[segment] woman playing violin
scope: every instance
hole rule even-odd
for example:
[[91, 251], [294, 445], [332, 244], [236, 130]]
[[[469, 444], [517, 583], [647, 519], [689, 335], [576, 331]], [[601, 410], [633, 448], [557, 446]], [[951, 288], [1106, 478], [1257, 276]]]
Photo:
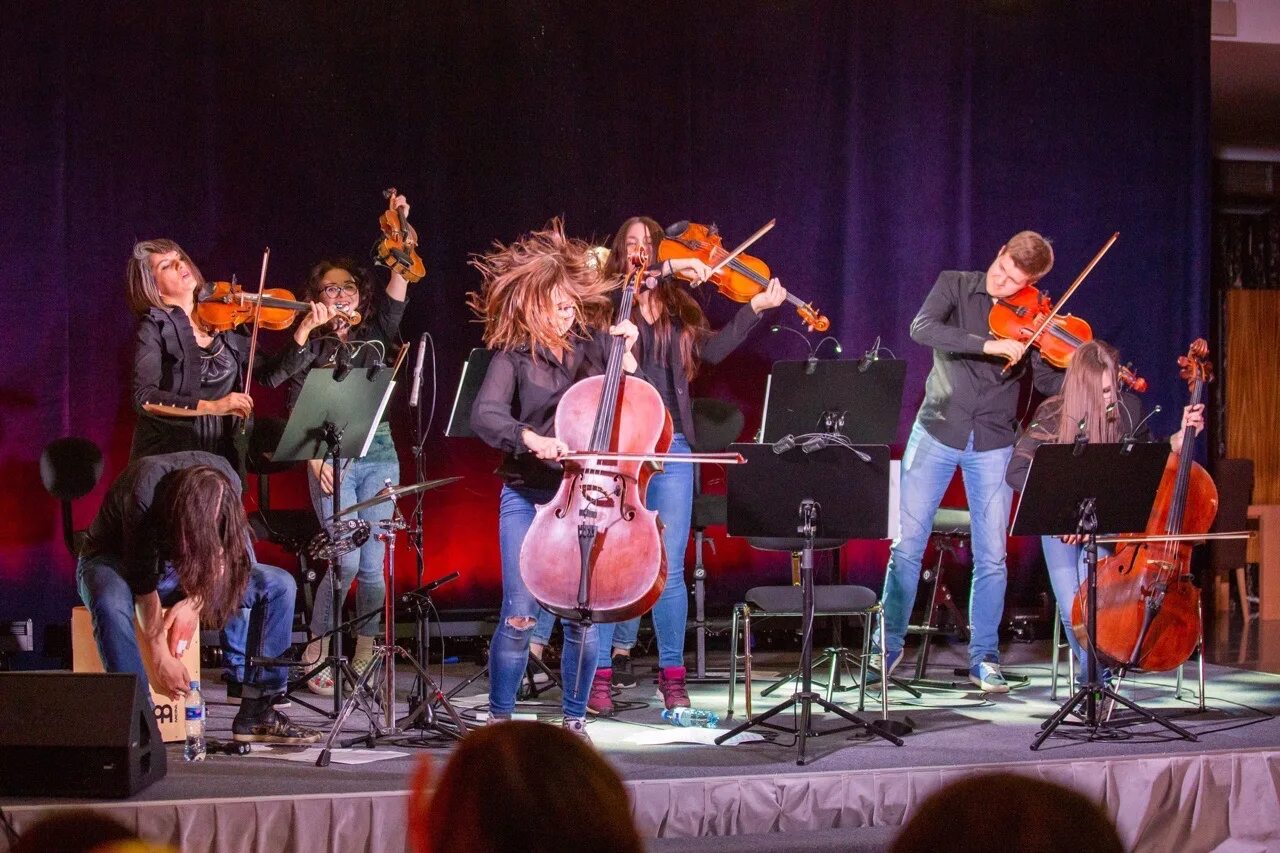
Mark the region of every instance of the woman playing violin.
[[[1036, 447], [1046, 443], [1071, 443], [1081, 434], [1091, 443], [1115, 443], [1128, 436], [1144, 442], [1154, 440], [1146, 426], [1140, 398], [1121, 388], [1119, 376], [1119, 360], [1116, 349], [1096, 339], [1080, 345], [1065, 372], [1061, 393], [1047, 399], [1037, 408], [1031, 424], [1017, 442], [1006, 472], [1006, 481], [1013, 490], [1022, 490]], [[1047, 569], [1069, 644], [1079, 664], [1077, 679], [1083, 684], [1087, 670], [1086, 651], [1082, 648], [1072, 628], [1072, 603], [1086, 575], [1082, 543], [1078, 536], [1056, 537], [1043, 535], [1041, 542]], [[1185, 406], [1181, 427], [1193, 427], [1198, 434], [1204, 427], [1203, 404]], [[1181, 430], [1170, 438], [1171, 451], [1176, 454], [1181, 453], [1183, 434]]]
[[[288, 381], [287, 406], [292, 411], [311, 368], [332, 366], [341, 361], [359, 369], [385, 363], [400, 340], [399, 327], [406, 307], [407, 281], [393, 269], [385, 289], [374, 297], [369, 272], [348, 258], [318, 261], [309, 273], [305, 297], [312, 307], [295, 328], [291, 340], [261, 381], [272, 388]], [[380, 608], [384, 593], [382, 544], [373, 536], [359, 549], [337, 558], [339, 597], [344, 601], [353, 580], [357, 580], [357, 613], [379, 612], [379, 616], [360, 624], [352, 664], [359, 673], [372, 658], [375, 637], [382, 633]], [[365, 457], [346, 461], [342, 470], [340, 504], [345, 507], [370, 498], [387, 486], [400, 484], [399, 461], [385, 410]], [[331, 465], [321, 460], [308, 461], [308, 484], [315, 512], [322, 522], [332, 515], [333, 473]], [[317, 590], [310, 631], [320, 636], [333, 629], [332, 598], [335, 571], [326, 572]], [[376, 531], [379, 522], [391, 517], [393, 503], [383, 502], [358, 513]], [[333, 678], [326, 669], [308, 679], [308, 688], [318, 695], [333, 695]], [[326, 653], [317, 639], [308, 650], [303, 660], [316, 661]], [[356, 311], [363, 320], [354, 328], [343, 318]], [[393, 200], [408, 209], [403, 195]]]
[[243, 458], [233, 439], [238, 431], [231, 416], [250, 418], [254, 404], [249, 395], [237, 391], [248, 356], [249, 338], [241, 332], [212, 332], [200, 322], [196, 313], [197, 297], [206, 287], [203, 277], [186, 252], [170, 239], [154, 239], [135, 243], [126, 267], [126, 289], [129, 306], [139, 318], [136, 334], [132, 384], [133, 399], [138, 418], [133, 438], [130, 460], [177, 451], [204, 450], [224, 457], [243, 475]]
[[[484, 279], [480, 291], [469, 294], [469, 305], [484, 323], [484, 343], [495, 352], [472, 411], [471, 426], [478, 436], [506, 454], [498, 473], [505, 481], [500, 497], [499, 528], [503, 591], [499, 625], [490, 647], [490, 721], [509, 719], [513, 713], [517, 690], [527, 664], [531, 632], [543, 610], [525, 587], [519, 568], [521, 546], [535, 516], [535, 505], [551, 501], [562, 477], [553, 460], [570, 449], [552, 434], [556, 407], [563, 393], [578, 380], [605, 373], [612, 334], [626, 339], [625, 371], [634, 373], [638, 366], [630, 351], [639, 332], [630, 321], [621, 320], [605, 334], [591, 319], [608, 315], [608, 292], [617, 281], [603, 277], [589, 260], [587, 244], [566, 237], [560, 220], [554, 220], [545, 228], [472, 260]], [[586, 695], [595, 669], [597, 627], [565, 619], [562, 664], [564, 726], [585, 738]]]
[[[689, 385], [702, 364], [719, 364], [745, 340], [764, 312], [784, 303], [788, 292], [775, 278], [741, 308], [727, 326], [713, 333], [700, 306], [679, 282], [679, 275], [702, 283], [712, 271], [700, 258], [668, 259], [638, 292], [633, 317], [639, 329], [638, 349], [641, 372], [658, 390], [672, 418], [674, 435], [668, 453], [688, 453], [695, 438]], [[693, 469], [689, 463], [669, 463], [648, 484], [646, 506], [660, 513], [668, 571], [666, 586], [652, 611], [659, 652], [659, 687], [666, 709], [689, 705], [685, 676], [684, 647], [689, 598], [684, 584], [684, 558], [689, 534], [693, 495]], [[596, 715], [612, 714], [611, 686], [616, 658], [622, 687], [634, 685], [634, 677], [629, 678], [630, 650], [636, 639], [639, 618], [622, 623], [601, 625], [596, 675], [592, 686], [589, 710]], [[625, 221], [616, 233], [603, 273], [614, 280], [626, 274], [628, 251], [642, 247], [651, 259], [664, 233], [656, 221], [638, 215]], [[549, 634], [549, 622], [544, 618], [541, 634]]]

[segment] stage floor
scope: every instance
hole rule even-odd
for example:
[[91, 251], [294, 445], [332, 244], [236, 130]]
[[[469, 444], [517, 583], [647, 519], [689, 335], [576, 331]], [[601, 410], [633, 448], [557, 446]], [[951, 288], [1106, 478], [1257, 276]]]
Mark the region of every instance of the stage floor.
[[[810, 833], [808, 849], [826, 849], [824, 839], [846, 850], [861, 827], [865, 849], [878, 849], [919, 800], [950, 779], [984, 769], [1010, 769], [1064, 782], [1095, 796], [1114, 814], [1140, 815], [1120, 828], [1132, 850], [1214, 849], [1228, 838], [1254, 845], [1232, 849], [1280, 849], [1280, 676], [1220, 666], [1208, 666], [1207, 711], [1197, 711], [1195, 667], [1187, 666], [1183, 700], [1174, 699], [1172, 676], [1144, 676], [1128, 683], [1123, 693], [1198, 735], [1198, 742], [1183, 741], [1152, 724], [1131, 727], [1126, 737], [1086, 743], [1071, 735], [1051, 738], [1038, 752], [1029, 748], [1043, 720], [1058, 706], [1050, 699], [1047, 651], [1043, 644], [1010, 648], [1005, 669], [1028, 676], [1029, 683], [1004, 696], [986, 698], [969, 689], [928, 692], [921, 702], [896, 689], [890, 691], [890, 718], [913, 724], [901, 748], [877, 738], [845, 733], [809, 740], [809, 765], [797, 766], [790, 736], [717, 747], [708, 741], [719, 732], [673, 728], [663, 722], [647, 660], [637, 661], [640, 684], [619, 697], [632, 705], [610, 720], [593, 720], [588, 729], [598, 748], [626, 780], [634, 796], [637, 822], [656, 850], [697, 849], [697, 836], [747, 835], [736, 849], [795, 849], [804, 846], [796, 833]], [[93, 804], [132, 819], [154, 837], [182, 840], [184, 850], [314, 850], [333, 827], [344, 850], [402, 850], [403, 792], [411, 766], [422, 756], [443, 762], [448, 747], [379, 746], [373, 753], [410, 753], [361, 765], [333, 764], [327, 768], [259, 757], [212, 756], [201, 764], [184, 764], [179, 745], [171, 745], [168, 777], [126, 802]], [[216, 673], [205, 672], [212, 737], [228, 738], [234, 708], [223, 703]], [[767, 683], [758, 669], [780, 670], [794, 655], [776, 654], [757, 662], [756, 713], [786, 698], [788, 689], [760, 698]], [[726, 685], [690, 685], [694, 705], [725, 713]], [[0, 799], [19, 828], [56, 801]], [[459, 697], [458, 706], [469, 716], [480, 713], [487, 682], [481, 679]], [[1169, 811], [1198, 810], [1197, 833], [1207, 814], [1218, 815], [1201, 844], [1185, 819], [1172, 820]], [[945, 647], [936, 653], [930, 676], [949, 679], [960, 659]], [[559, 714], [555, 689], [542, 696], [549, 703], [520, 709], [551, 721]], [[475, 671], [474, 666], [454, 665], [444, 668], [450, 686]], [[287, 713], [318, 726], [325, 720], [296, 705]], [[879, 714], [878, 694], [869, 693], [864, 718]], [[357, 713], [347, 727], [354, 736], [365, 729], [364, 718]], [[743, 716], [741, 688], [734, 721], [721, 721], [721, 732]], [[817, 729], [836, 727], [835, 716], [818, 716]], [[836, 693], [853, 711], [857, 690]], [[399, 674], [402, 700], [412, 681], [404, 671]]]

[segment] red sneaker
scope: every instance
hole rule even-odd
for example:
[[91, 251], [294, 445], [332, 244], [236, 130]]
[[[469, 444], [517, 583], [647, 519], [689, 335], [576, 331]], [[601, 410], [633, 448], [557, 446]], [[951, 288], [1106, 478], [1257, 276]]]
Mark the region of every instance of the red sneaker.
[[591, 686], [587, 706], [587, 712], [592, 715], [608, 717], [614, 715], [614, 704], [612, 698], [612, 668], [598, 669], [595, 672]]
[[659, 670], [658, 689], [663, 699], [667, 710], [673, 710], [678, 707], [690, 707], [691, 705], [686, 687], [686, 669], [683, 665], [676, 667], [664, 667]]

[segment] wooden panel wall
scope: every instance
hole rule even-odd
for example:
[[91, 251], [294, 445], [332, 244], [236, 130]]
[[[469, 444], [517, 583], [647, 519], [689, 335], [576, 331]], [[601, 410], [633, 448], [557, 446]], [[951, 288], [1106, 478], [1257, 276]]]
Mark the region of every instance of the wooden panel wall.
[[1227, 293], [1225, 363], [1227, 439], [1227, 454], [1233, 458], [1252, 458], [1255, 464], [1254, 504], [1280, 504], [1280, 290], [1232, 289]]

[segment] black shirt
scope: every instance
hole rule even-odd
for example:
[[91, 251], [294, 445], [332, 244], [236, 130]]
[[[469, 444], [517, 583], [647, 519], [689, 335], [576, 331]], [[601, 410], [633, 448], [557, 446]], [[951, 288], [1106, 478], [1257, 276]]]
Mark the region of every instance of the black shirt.
[[[285, 403], [291, 412], [304, 386], [308, 371], [312, 368], [333, 366], [340, 341], [326, 332], [316, 331], [301, 348], [292, 340], [276, 355], [259, 381], [271, 388], [288, 381]], [[391, 348], [400, 342], [399, 328], [407, 303], [383, 294], [374, 300], [370, 315], [350, 330], [347, 345], [353, 349], [352, 366], [358, 368], [371, 367], [392, 356]], [[357, 344], [377, 340], [383, 347]], [[384, 410], [383, 420], [387, 420], [388, 412]]]
[[1015, 440], [1019, 386], [1029, 361], [1035, 387], [1045, 395], [1058, 393], [1063, 374], [1043, 361], [1038, 350], [1032, 349], [1018, 365], [1003, 373], [1004, 358], [982, 354], [983, 343], [992, 339], [987, 322], [993, 302], [985, 287], [985, 272], [943, 271], [938, 278], [910, 327], [912, 340], [933, 348], [933, 366], [927, 379], [925, 397], [916, 419], [935, 439], [955, 449], [964, 449], [972, 432], [975, 451], [985, 451], [1011, 446]]
[[[106, 555], [118, 559], [117, 571], [137, 597], [155, 591], [168, 559], [168, 519], [162, 514], [165, 492], [171, 482], [170, 474], [199, 465], [208, 465], [223, 474], [238, 494], [241, 481], [223, 456], [201, 451], [186, 451], [149, 456], [132, 462], [114, 481], [88, 530], [80, 555], [84, 559]], [[249, 553], [252, 561], [253, 553], [251, 543]]]
[[542, 437], [553, 434], [556, 406], [567, 389], [580, 379], [605, 373], [612, 337], [602, 330], [593, 330], [589, 338], [576, 340], [559, 363], [548, 351], [540, 349], [536, 359], [528, 347], [495, 351], [472, 409], [470, 422], [472, 430], [489, 445], [504, 452], [505, 456], [496, 473], [513, 486], [554, 489], [560, 484], [562, 468], [557, 464], [540, 460], [529, 451], [520, 435], [526, 427]]
[[646, 378], [651, 382], [658, 391], [672, 419], [674, 434], [683, 432], [681, 414], [680, 398], [673, 373], [671, 349], [679, 347], [679, 336], [674, 334], [664, 353], [658, 345], [654, 326], [644, 321], [637, 323], [639, 334], [637, 346], [640, 353], [640, 363]]

